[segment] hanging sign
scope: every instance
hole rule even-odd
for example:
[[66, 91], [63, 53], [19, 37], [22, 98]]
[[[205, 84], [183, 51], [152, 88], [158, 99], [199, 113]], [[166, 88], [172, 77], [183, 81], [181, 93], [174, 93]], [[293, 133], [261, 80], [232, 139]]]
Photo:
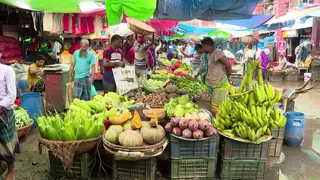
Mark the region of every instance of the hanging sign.
[[286, 41], [279, 41], [277, 42], [278, 52], [286, 52]]

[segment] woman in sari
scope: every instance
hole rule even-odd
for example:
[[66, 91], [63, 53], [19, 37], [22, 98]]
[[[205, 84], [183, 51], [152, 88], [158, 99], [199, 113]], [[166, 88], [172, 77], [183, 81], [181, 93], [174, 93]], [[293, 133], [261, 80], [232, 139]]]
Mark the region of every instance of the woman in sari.
[[263, 77], [265, 77], [265, 73], [267, 69], [269, 63], [269, 59], [267, 55], [266, 55], [264, 51], [261, 51], [260, 55], [258, 59], [260, 62], [261, 60], [262, 71]]
[[14, 102], [16, 98], [16, 91], [15, 74], [14, 70], [10, 67], [2, 64], [0, 64], [0, 175], [6, 170], [8, 170], [6, 180], [15, 180], [14, 172], [14, 168], [15, 154], [19, 152], [18, 136], [17, 136], [15, 124], [15, 116], [13, 111], [14, 107]]

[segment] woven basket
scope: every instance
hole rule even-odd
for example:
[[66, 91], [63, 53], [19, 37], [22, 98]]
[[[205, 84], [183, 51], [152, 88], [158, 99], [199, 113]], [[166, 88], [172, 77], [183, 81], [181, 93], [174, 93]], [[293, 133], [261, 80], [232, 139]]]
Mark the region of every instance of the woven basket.
[[32, 125], [34, 122], [32, 119], [32, 123], [31, 123], [28, 125], [24, 127], [20, 128], [17, 129], [18, 138], [20, 138], [24, 136], [31, 130], [32, 126]]
[[98, 142], [101, 138], [101, 136], [100, 136], [96, 138], [86, 139], [87, 140], [72, 141], [55, 141], [49, 140], [39, 137], [39, 143], [40, 143], [47, 147], [49, 150], [53, 151], [55, 151], [50, 148], [50, 144], [57, 144], [61, 146], [67, 146], [71, 145], [76, 144], [75, 156], [76, 155], [77, 155], [89, 152], [98, 146], [97, 145]]
[[246, 36], [241, 39], [241, 40], [244, 44], [255, 45], [259, 43], [259, 40], [250, 35], [248, 36]]
[[129, 160], [136, 160], [149, 159], [147, 158], [158, 156], [162, 154], [162, 153], [165, 149], [168, 143], [167, 139], [165, 138], [160, 142], [156, 144], [152, 145], [145, 145], [138, 147], [126, 147], [119, 145], [114, 144], [107, 141], [103, 136], [103, 145], [105, 150], [110, 153], [114, 155], [116, 159]]
[[126, 18], [127, 22], [128, 28], [134, 32], [142, 35], [149, 35], [153, 33], [155, 33], [155, 29], [143, 22], [130, 17], [128, 17]]
[[[149, 41], [153, 41], [152, 40], [153, 35], [151, 34], [150, 36], [150, 34], [146, 36], [146, 40], [147, 38]], [[154, 36], [154, 40], [157, 41], [160, 39], [160, 36], [159, 36], [155, 34]]]

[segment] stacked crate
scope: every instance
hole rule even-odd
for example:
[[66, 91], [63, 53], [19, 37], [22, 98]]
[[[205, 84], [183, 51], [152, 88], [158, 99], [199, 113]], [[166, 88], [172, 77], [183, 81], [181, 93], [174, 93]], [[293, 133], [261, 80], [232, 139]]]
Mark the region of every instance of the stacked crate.
[[204, 140], [184, 140], [174, 136], [170, 134], [171, 152], [170, 156], [171, 162], [171, 180], [193, 179], [214, 180], [216, 179], [216, 171], [217, 155], [219, 136], [213, 136], [208, 139]]
[[274, 128], [272, 132], [272, 135], [273, 137], [270, 142], [269, 147], [268, 155], [271, 156], [275, 157], [279, 157], [281, 154], [283, 141], [285, 132], [285, 128], [284, 127], [280, 127], [278, 128]]
[[246, 143], [238, 141], [233, 140], [225, 137], [221, 137], [220, 141], [219, 150], [219, 157], [218, 161], [217, 170], [218, 176], [220, 180], [233, 180], [244, 179], [249, 180], [264, 179], [264, 173], [266, 168], [266, 164], [268, 153], [269, 142], [259, 143], [261, 144]]
[[284, 76], [283, 80], [289, 82], [297, 82], [299, 77], [298, 78], [298, 73], [291, 73], [284, 75]]
[[50, 167], [51, 175], [56, 179], [72, 178], [75, 179], [90, 179], [90, 174], [92, 169], [94, 165], [94, 155], [91, 153], [85, 153], [80, 155], [76, 155], [74, 158], [71, 168], [64, 168], [61, 161], [55, 157], [51, 151], [49, 151], [49, 155]]

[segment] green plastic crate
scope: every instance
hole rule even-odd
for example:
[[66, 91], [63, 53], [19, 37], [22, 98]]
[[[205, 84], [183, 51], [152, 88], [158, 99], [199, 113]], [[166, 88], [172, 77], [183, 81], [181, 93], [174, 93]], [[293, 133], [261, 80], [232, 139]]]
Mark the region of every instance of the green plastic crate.
[[217, 135], [213, 136], [206, 140], [190, 141], [185, 140], [177, 138], [170, 134], [170, 141], [171, 151], [170, 155], [171, 159], [190, 159], [211, 158], [216, 158], [217, 156], [218, 147], [219, 143], [219, 135]]
[[269, 156], [273, 156], [277, 157], [280, 156], [282, 150], [283, 140], [285, 138], [275, 138], [271, 139], [269, 146], [268, 156], [269, 154]]
[[73, 163], [71, 168], [66, 169], [62, 166], [62, 162], [53, 155], [51, 151], [49, 151], [49, 156], [50, 166], [51, 176], [55, 178], [59, 178], [60, 179], [66, 177], [66, 178], [83, 179], [89, 179], [91, 174], [90, 175], [93, 166], [94, 164], [94, 156], [90, 153], [85, 153], [74, 157]]
[[171, 179], [174, 180], [192, 180], [196, 179], [207, 180], [215, 180], [216, 178], [216, 163], [217, 163], [216, 159], [187, 159], [175, 160], [171, 159]]
[[124, 160], [114, 160], [113, 163], [113, 179], [120, 180], [154, 180], [156, 175], [157, 165], [157, 163], [156, 158], [148, 158], [150, 159], [134, 161]]
[[266, 160], [229, 160], [225, 159], [220, 156], [219, 157], [217, 171], [218, 176], [220, 180], [238, 180], [242, 179], [247, 180], [259, 180], [264, 178], [264, 174], [266, 166]]
[[266, 160], [268, 155], [268, 152], [269, 142], [259, 143], [261, 144], [246, 143], [237, 141], [221, 136], [220, 138], [219, 153], [226, 159], [261, 159]]

